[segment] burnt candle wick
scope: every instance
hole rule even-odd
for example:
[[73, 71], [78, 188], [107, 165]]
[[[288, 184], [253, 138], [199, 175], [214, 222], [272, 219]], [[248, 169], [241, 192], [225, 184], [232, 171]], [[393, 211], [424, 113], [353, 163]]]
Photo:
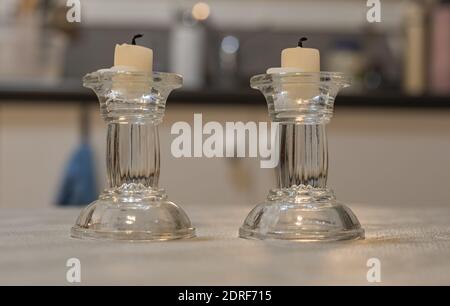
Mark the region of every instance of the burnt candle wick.
[[298, 43], [298, 47], [303, 47], [303, 42], [308, 40], [308, 38], [307, 37], [304, 37], [300, 38], [300, 39]]
[[132, 41], [132, 45], [136, 45], [136, 39], [141, 38], [144, 36], [141, 34], [137, 34], [133, 36]]

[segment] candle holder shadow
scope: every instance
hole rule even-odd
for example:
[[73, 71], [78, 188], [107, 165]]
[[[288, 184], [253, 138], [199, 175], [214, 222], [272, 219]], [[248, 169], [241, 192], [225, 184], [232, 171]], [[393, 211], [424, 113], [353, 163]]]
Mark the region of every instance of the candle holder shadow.
[[97, 239], [138, 241], [167, 240], [195, 237], [195, 232], [187, 215], [182, 208], [169, 201], [164, 190], [157, 187], [160, 171], [160, 155], [158, 125], [162, 122], [167, 98], [172, 90], [182, 86], [182, 77], [175, 74], [154, 72], [150, 74], [144, 73], [107, 70], [100, 70], [84, 76], [83, 85], [96, 93], [100, 103], [101, 115], [108, 125], [106, 162], [107, 166], [108, 188], [100, 195], [99, 199], [88, 206], [82, 211], [71, 231], [72, 237]]
[[272, 121], [278, 123], [277, 146], [279, 161], [277, 168], [277, 188], [270, 191], [266, 201], [252, 209], [239, 231], [239, 237], [253, 239], [278, 239], [308, 241], [329, 241], [359, 239], [364, 238], [364, 232], [358, 220], [351, 210], [337, 201], [332, 190], [327, 187], [328, 165], [328, 155], [326, 126], [332, 117], [335, 98], [339, 90], [350, 85], [350, 79], [341, 73], [320, 72], [316, 73], [279, 73], [258, 75], [251, 78], [251, 87], [260, 90], [264, 95], [268, 104], [268, 110]]

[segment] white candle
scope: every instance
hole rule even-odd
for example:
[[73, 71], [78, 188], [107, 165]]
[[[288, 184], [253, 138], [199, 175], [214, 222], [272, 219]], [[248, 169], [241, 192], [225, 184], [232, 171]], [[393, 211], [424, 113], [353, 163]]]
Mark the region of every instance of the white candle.
[[281, 68], [296, 68], [302, 72], [320, 72], [320, 53], [318, 49], [308, 48], [303, 48], [301, 43], [307, 39], [303, 38], [299, 41], [299, 46], [294, 48], [287, 48], [282, 51], [281, 56]]
[[[320, 73], [320, 54], [319, 49], [303, 48], [303, 41], [306, 41], [306, 38], [301, 38], [298, 44], [298, 47], [284, 49], [281, 54], [281, 68], [271, 68], [267, 70], [267, 74], [290, 73], [305, 73], [309, 72]], [[319, 95], [320, 95], [319, 84], [318, 85], [320, 79], [319, 74], [308, 77], [317, 84], [286, 84], [281, 87], [286, 94], [290, 99], [285, 100], [288, 104], [290, 100], [294, 100], [297, 103], [301, 103], [306, 100], [309, 100]]]
[[143, 35], [136, 35], [133, 39], [133, 45], [126, 44], [116, 45], [115, 49], [114, 64], [115, 67], [126, 67], [132, 70], [151, 73], [153, 69], [153, 51], [152, 49], [137, 45], [135, 45], [135, 39]]
[[[138, 72], [142, 72], [151, 76], [153, 68], [153, 53], [152, 49], [136, 45], [135, 39], [143, 36], [139, 34], [134, 36], [131, 45], [128, 44], [116, 45], [114, 59], [114, 65], [111, 69], [117, 71]], [[130, 99], [138, 98], [148, 89], [148, 85], [146, 81], [142, 79], [136, 79], [136, 77], [132, 75], [121, 74], [113, 76], [113, 80], [112, 88], [123, 95]]]

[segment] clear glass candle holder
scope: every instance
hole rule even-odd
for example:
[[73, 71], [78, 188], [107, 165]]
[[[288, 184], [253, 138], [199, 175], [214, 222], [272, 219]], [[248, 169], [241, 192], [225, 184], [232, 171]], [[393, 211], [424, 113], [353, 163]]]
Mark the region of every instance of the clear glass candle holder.
[[165, 191], [157, 186], [160, 173], [160, 155], [158, 125], [162, 122], [166, 100], [171, 91], [182, 86], [182, 77], [175, 74], [154, 72], [150, 74], [107, 69], [86, 75], [83, 80], [84, 86], [93, 90], [99, 99], [101, 115], [108, 125], [106, 159], [108, 188], [100, 195], [99, 199], [88, 206], [82, 211], [71, 231], [72, 236], [78, 238], [110, 239], [115, 240], [167, 240], [194, 237], [195, 232], [187, 215], [180, 207], [168, 200]]
[[338, 202], [332, 190], [327, 187], [328, 165], [328, 155], [326, 126], [332, 117], [335, 98], [339, 90], [350, 85], [350, 79], [341, 73], [320, 72], [322, 73], [281, 73], [258, 75], [251, 78], [251, 87], [261, 91], [266, 99], [271, 120], [278, 123], [277, 148], [279, 155], [279, 162], [277, 168], [277, 188], [270, 191], [266, 201], [258, 205], [250, 212], [240, 229], [239, 234], [241, 238], [266, 239], [278, 239], [308, 241], [328, 241], [358, 239], [364, 238], [364, 232], [357, 218], [349, 208]]

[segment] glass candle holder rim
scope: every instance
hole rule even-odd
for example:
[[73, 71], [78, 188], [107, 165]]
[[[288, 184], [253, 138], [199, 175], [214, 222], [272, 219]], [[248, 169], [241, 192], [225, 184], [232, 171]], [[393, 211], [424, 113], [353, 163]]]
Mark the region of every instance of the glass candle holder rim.
[[[86, 74], [83, 78], [83, 87], [90, 88], [109, 82], [118, 84], [122, 83], [130, 83], [132, 77], [132, 83], [143, 83], [151, 85], [153, 84], [157, 87], [169, 87], [173, 89], [180, 88], [183, 83], [183, 77], [179, 74], [167, 72], [159, 72], [157, 71], [149, 72], [120, 70], [106, 69], [102, 69]], [[114, 80], [113, 79], [121, 76], [127, 78], [123, 80], [118, 79]]]
[[252, 88], [257, 89], [274, 83], [285, 84], [312, 84], [325, 85], [330, 84], [337, 85], [343, 88], [350, 86], [352, 82], [352, 78], [346, 74], [341, 72], [329, 72], [323, 71], [321, 72], [283, 72], [260, 74], [253, 76], [250, 80], [250, 84]]

